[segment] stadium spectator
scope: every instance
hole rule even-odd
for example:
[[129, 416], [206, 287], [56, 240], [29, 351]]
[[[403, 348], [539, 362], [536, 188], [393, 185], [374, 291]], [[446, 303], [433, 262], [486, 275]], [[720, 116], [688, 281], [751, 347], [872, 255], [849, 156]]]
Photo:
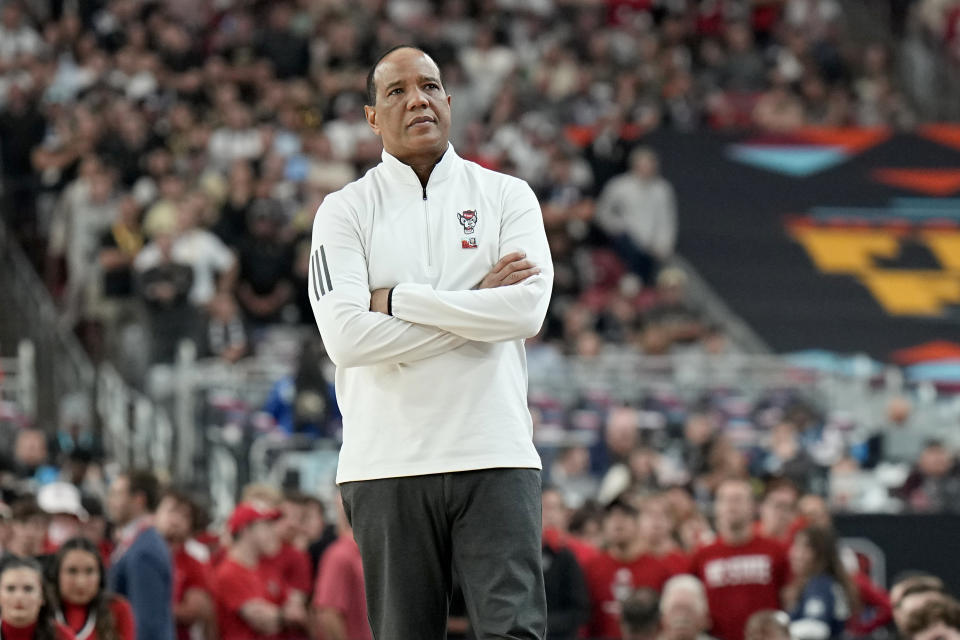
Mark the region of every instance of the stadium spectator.
[[550, 467], [550, 482], [563, 496], [563, 501], [571, 507], [576, 508], [595, 496], [599, 487], [599, 483], [596, 477], [590, 473], [590, 451], [584, 446], [571, 446], [563, 448], [559, 451], [554, 462]]
[[280, 321], [284, 307], [292, 300], [293, 292], [290, 280], [293, 264], [292, 247], [281, 237], [282, 213], [279, 203], [269, 199], [257, 199], [251, 206], [249, 214], [249, 233], [239, 246], [239, 259], [238, 300], [248, 319], [257, 326]]
[[73, 538], [64, 542], [52, 559], [48, 572], [53, 586], [48, 590], [51, 596], [50, 605], [58, 621], [69, 629], [76, 637], [92, 640], [108, 639], [119, 640], [135, 640], [135, 623], [133, 611], [129, 603], [121, 596], [108, 592], [106, 588], [106, 569], [98, 548], [91, 542], [83, 538]]
[[639, 500], [638, 536], [643, 549], [649, 554], [656, 558], [669, 569], [670, 573], [674, 575], [689, 572], [690, 557], [681, 549], [674, 536], [674, 525], [665, 494], [651, 494]]
[[[190, 267], [193, 274], [193, 280], [188, 296], [191, 303], [198, 307], [206, 307], [218, 292], [231, 290], [236, 279], [237, 265], [235, 256], [213, 233], [201, 226], [200, 216], [202, 201], [198, 194], [191, 194], [177, 204], [174, 238], [170, 250], [170, 257], [175, 262]], [[163, 246], [153, 242], [145, 247], [136, 258], [134, 265], [138, 271], [143, 272], [164, 263]]]
[[597, 552], [596, 547], [571, 534], [570, 519], [570, 513], [565, 503], [562, 493], [556, 488], [552, 486], [547, 486], [542, 490], [541, 507], [543, 529], [542, 534], [543, 541], [554, 549], [567, 548], [573, 553], [581, 570]]
[[42, 566], [32, 558], [9, 557], [0, 562], [0, 635], [12, 640], [74, 640], [74, 634], [55, 620], [54, 613], [45, 596]]
[[792, 640], [789, 628], [789, 617], [781, 611], [769, 610], [761, 610], [750, 616], [745, 627], [744, 640]]
[[80, 535], [82, 531], [82, 523], [87, 519], [88, 515], [82, 505], [81, 494], [77, 487], [67, 482], [58, 481], [42, 486], [37, 495], [37, 502], [40, 507], [49, 517], [44, 546], [45, 553], [53, 553], [66, 541]]
[[172, 254], [174, 239], [171, 233], [160, 233], [144, 251], [154, 247], [160, 258], [156, 264], [140, 269], [138, 263], [140, 255], [134, 265], [138, 273], [138, 287], [147, 311], [148, 320], [147, 324], [148, 334], [151, 338], [149, 361], [153, 363], [169, 363], [174, 361], [178, 344], [181, 339], [192, 337], [196, 330], [196, 316], [188, 297], [195, 276], [190, 266], [176, 262]]
[[675, 196], [671, 185], [660, 175], [657, 155], [649, 148], [639, 147], [630, 153], [630, 172], [613, 179], [605, 186], [597, 204], [596, 221], [610, 237], [621, 258], [648, 285], [654, 282], [657, 271], [674, 252], [677, 232], [677, 216]]
[[767, 484], [759, 509], [759, 517], [754, 528], [756, 535], [778, 541], [787, 547], [791, 544], [797, 521], [797, 504], [800, 494], [796, 486], [790, 480], [774, 479]]
[[12, 454], [12, 460], [7, 460], [5, 467], [27, 488], [31, 490], [37, 486], [55, 480], [59, 472], [52, 464], [47, 436], [41, 429], [27, 428], [16, 432], [14, 439]]
[[566, 510], [559, 491], [548, 488], [543, 491], [542, 500], [543, 530], [543, 564], [547, 609], [547, 639], [552, 640], [572, 640], [590, 617], [590, 601], [583, 571], [575, 551], [579, 546], [586, 559], [595, 554], [596, 550], [586, 547], [566, 534]]
[[140, 206], [132, 195], [126, 194], [120, 198], [118, 205], [118, 213], [109, 230], [100, 237], [98, 262], [103, 272], [103, 294], [109, 301], [122, 301], [132, 298], [134, 293], [133, 278], [133, 262], [143, 247], [145, 242], [140, 223]]
[[368, 619], [363, 570], [361, 556], [341, 499], [338, 498], [337, 540], [325, 552], [321, 560], [312, 602], [316, 624], [326, 640], [369, 640], [373, 637]]
[[755, 612], [765, 609], [778, 609], [780, 605], [780, 591], [786, 584], [788, 567], [783, 546], [775, 541], [753, 535], [753, 528], [755, 505], [750, 481], [739, 478], [730, 478], [721, 482], [716, 489], [715, 512], [718, 540], [696, 552], [692, 560], [692, 573], [705, 584], [713, 623], [711, 634], [722, 640], [742, 640], [747, 619]]
[[259, 507], [252, 503], [239, 503], [227, 521], [227, 529], [233, 539], [226, 556], [216, 567], [213, 579], [213, 589], [216, 606], [219, 634], [226, 640], [243, 640], [279, 634], [284, 629], [286, 593], [280, 577], [268, 576], [261, 570], [261, 561], [278, 550], [279, 544], [272, 523], [282, 515], [275, 509]]
[[640, 548], [638, 538], [637, 509], [624, 497], [619, 497], [606, 506], [603, 521], [604, 548], [584, 568], [592, 608], [590, 620], [587, 626], [588, 637], [617, 638], [620, 633], [621, 614], [623, 602], [639, 588], [645, 587], [658, 592], [671, 575], [670, 570], [657, 559]]
[[659, 597], [657, 591], [647, 588], [639, 588], [622, 602], [622, 612], [620, 618], [620, 635], [614, 637], [619, 637], [623, 640], [658, 640], [661, 636], [661, 621], [659, 603]]
[[955, 511], [960, 508], [960, 469], [954, 453], [942, 441], [932, 440], [925, 445], [918, 458], [915, 467], [902, 486], [897, 490], [897, 494], [902, 497], [912, 511], [921, 512], [932, 512]]
[[167, 490], [160, 499], [156, 512], [155, 527], [169, 547], [173, 564], [173, 578], [172, 603], [178, 640], [188, 640], [191, 636], [191, 629], [195, 626], [210, 629], [214, 621], [213, 601], [209, 578], [209, 567], [191, 554], [186, 545], [195, 530], [197, 506], [191, 495], [175, 490]]
[[831, 530], [814, 527], [808, 527], [797, 532], [790, 547], [789, 556], [792, 580], [784, 589], [783, 598], [785, 609], [791, 613], [791, 635], [813, 640], [839, 638], [853, 612], [860, 607], [855, 587], [841, 561], [834, 535]]
[[[287, 600], [296, 602], [295, 607], [306, 611], [307, 601], [313, 586], [313, 575], [309, 556], [304, 547], [304, 523], [306, 506], [309, 498], [299, 491], [286, 490], [279, 505], [281, 516], [274, 524], [275, 534], [279, 539], [280, 545], [278, 552], [263, 559], [262, 564], [270, 567], [279, 574], [287, 594]], [[291, 628], [287, 633], [294, 633]]]
[[929, 602], [910, 616], [906, 627], [907, 637], [911, 640], [960, 640], [960, 604], [954, 598], [946, 598], [939, 601]]
[[697, 578], [685, 574], [672, 577], [664, 586], [660, 601], [660, 616], [662, 631], [657, 640], [712, 640], [706, 632], [710, 627], [710, 613], [704, 586]]
[[913, 572], [895, 577], [891, 588], [890, 597], [893, 608], [893, 616], [896, 629], [901, 637], [908, 637], [908, 626], [911, 616], [930, 602], [941, 601], [946, 597], [945, 585], [941, 579], [931, 574]]
[[305, 523], [304, 528], [307, 544], [307, 550], [311, 561], [312, 577], [315, 579], [321, 558], [326, 549], [337, 539], [336, 524], [328, 520], [325, 504], [318, 497], [310, 495], [305, 508]]
[[4, 556], [14, 556], [22, 558], [38, 558], [44, 553], [44, 545], [49, 521], [49, 517], [38, 505], [35, 497], [29, 495], [19, 498], [11, 504], [10, 531], [10, 536], [4, 548]]
[[134, 612], [136, 623], [136, 639], [141, 640], [168, 640], [175, 635], [173, 610], [173, 569], [170, 553], [165, 542], [153, 525], [153, 514], [160, 499], [160, 484], [150, 471], [133, 469], [116, 476], [110, 486], [107, 501], [107, 508], [112, 521], [117, 528], [117, 545], [112, 554], [108, 583], [112, 591], [128, 599]]
[[210, 302], [206, 316], [206, 323], [201, 338], [200, 353], [205, 356], [217, 358], [227, 363], [235, 363], [249, 353], [249, 343], [244, 321], [240, 314], [236, 301], [230, 293], [224, 292], [216, 294]]

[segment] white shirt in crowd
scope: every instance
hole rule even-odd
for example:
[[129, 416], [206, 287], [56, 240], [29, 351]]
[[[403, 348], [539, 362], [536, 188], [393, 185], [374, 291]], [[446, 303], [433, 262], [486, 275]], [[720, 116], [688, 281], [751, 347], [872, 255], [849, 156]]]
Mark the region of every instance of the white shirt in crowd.
[[663, 178], [658, 176], [651, 179], [642, 179], [630, 172], [611, 179], [604, 188], [596, 208], [596, 219], [601, 228], [612, 235], [627, 234], [636, 245], [662, 260], [668, 258], [674, 253], [677, 231], [677, 217], [676, 202], [673, 187]]
[[[384, 151], [381, 163], [359, 180], [328, 196], [318, 209], [314, 225], [310, 263], [309, 296], [326, 350], [336, 366], [336, 391], [343, 418], [343, 440], [337, 476], [338, 482], [504, 467], [540, 468], [540, 460], [532, 441], [532, 422], [527, 403], [527, 378], [524, 339], [537, 333], [545, 316], [552, 286], [553, 268], [539, 204], [528, 184], [461, 159], [450, 146], [431, 174], [425, 190], [411, 168]], [[543, 271], [519, 284], [480, 290], [474, 289], [501, 257], [519, 249]], [[371, 290], [393, 287], [392, 316], [369, 311]]]
[[[236, 259], [232, 251], [214, 234], [202, 229], [191, 229], [178, 236], [173, 242], [171, 253], [172, 260], [178, 263], [188, 265], [193, 269], [193, 283], [189, 295], [190, 302], [197, 306], [207, 305], [217, 292], [217, 276], [232, 268]], [[134, 261], [134, 268], [139, 272], [143, 272], [162, 263], [162, 254], [156, 243], [151, 243], [138, 254]]]

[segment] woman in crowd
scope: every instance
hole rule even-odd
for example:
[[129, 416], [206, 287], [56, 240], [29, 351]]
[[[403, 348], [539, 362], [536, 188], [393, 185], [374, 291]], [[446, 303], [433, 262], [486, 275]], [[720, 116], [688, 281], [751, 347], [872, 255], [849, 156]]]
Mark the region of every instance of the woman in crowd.
[[808, 640], [830, 640], [841, 637], [846, 621], [858, 604], [856, 592], [850, 579], [841, 562], [834, 534], [828, 528], [808, 527], [798, 532], [789, 550], [789, 558], [793, 580], [784, 590], [783, 603], [791, 618], [791, 636]]
[[35, 559], [9, 556], [0, 563], [0, 635], [5, 640], [74, 640], [75, 636], [67, 629], [57, 623], [51, 609], [44, 596], [42, 567]]
[[106, 577], [102, 558], [97, 547], [85, 538], [73, 538], [65, 543], [57, 552], [50, 567], [51, 604], [58, 622], [68, 628], [78, 640], [135, 640], [135, 625], [132, 609], [125, 599], [106, 590]]

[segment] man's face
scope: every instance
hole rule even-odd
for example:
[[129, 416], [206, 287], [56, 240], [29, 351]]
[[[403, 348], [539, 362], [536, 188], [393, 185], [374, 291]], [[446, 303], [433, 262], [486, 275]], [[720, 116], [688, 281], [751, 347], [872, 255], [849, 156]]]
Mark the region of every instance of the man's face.
[[616, 508], [605, 515], [603, 522], [603, 533], [605, 541], [607, 545], [616, 547], [621, 546], [627, 546], [635, 542], [637, 538], [637, 518], [632, 514], [622, 509]]
[[118, 476], [109, 487], [107, 498], [107, 511], [112, 521], [116, 524], [123, 525], [131, 520], [133, 507], [132, 502], [132, 497], [129, 491], [129, 479], [124, 476]]
[[249, 532], [253, 539], [259, 553], [260, 557], [271, 557], [277, 554], [280, 549], [280, 539], [277, 534], [276, 523], [264, 520], [262, 520], [249, 525]]
[[767, 535], [782, 536], [790, 526], [795, 516], [796, 495], [791, 489], [782, 488], [774, 491], [767, 495], [760, 508], [760, 516]]
[[663, 603], [661, 621], [664, 628], [664, 637], [670, 640], [695, 640], [709, 625], [708, 617], [704, 614], [705, 603], [699, 602], [696, 594], [688, 589], [674, 591], [668, 601]]
[[715, 506], [718, 530], [724, 535], [731, 531], [739, 531], [751, 524], [753, 517], [754, 505], [750, 487], [746, 482], [726, 482], [718, 489]]
[[416, 49], [404, 48], [393, 52], [381, 61], [375, 72], [376, 105], [364, 107], [367, 120], [374, 132], [381, 137], [385, 151], [410, 164], [435, 160], [447, 147], [450, 124], [450, 99], [440, 81], [440, 73], [435, 63], [424, 53]]
[[289, 501], [285, 501], [281, 503], [280, 508], [282, 515], [281, 519], [277, 521], [276, 528], [282, 540], [289, 542], [304, 532], [305, 514], [305, 506]]
[[542, 524], [544, 529], [552, 528], [563, 532], [566, 528], [567, 512], [561, 495], [558, 491], [550, 490], [543, 493], [542, 498]]
[[648, 544], [656, 545], [660, 544], [670, 536], [673, 524], [670, 517], [665, 499], [650, 498], [643, 507], [639, 519], [640, 534]]
[[181, 503], [172, 497], [165, 497], [158, 506], [156, 513], [155, 525], [159, 533], [169, 541], [182, 541], [189, 537], [191, 529], [191, 514], [189, 506]]

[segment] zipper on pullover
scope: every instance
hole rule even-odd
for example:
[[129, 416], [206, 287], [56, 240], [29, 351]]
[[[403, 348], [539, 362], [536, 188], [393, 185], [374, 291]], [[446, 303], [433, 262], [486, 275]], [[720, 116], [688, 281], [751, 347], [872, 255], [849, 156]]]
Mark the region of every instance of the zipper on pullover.
[[432, 266], [432, 248], [431, 246], [428, 207], [427, 194], [425, 186], [422, 189], [422, 197], [424, 213], [424, 217], [426, 240], [427, 262], [428, 268]]

